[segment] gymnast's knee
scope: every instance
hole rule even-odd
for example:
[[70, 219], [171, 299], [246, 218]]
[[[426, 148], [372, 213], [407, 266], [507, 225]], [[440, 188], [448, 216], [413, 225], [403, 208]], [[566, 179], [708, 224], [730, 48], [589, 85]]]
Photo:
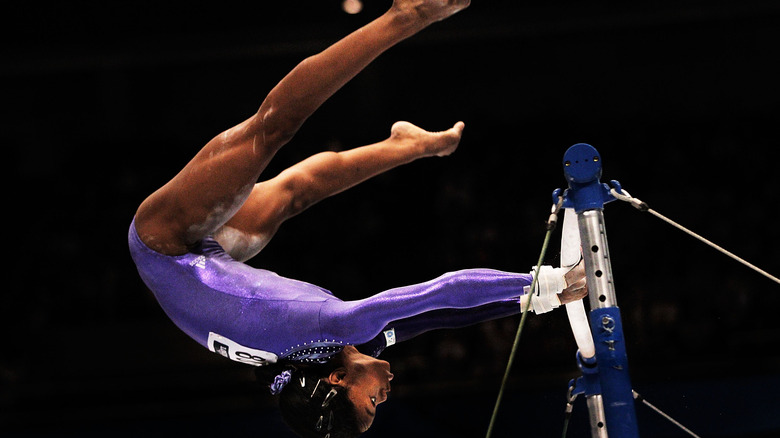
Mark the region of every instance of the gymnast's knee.
[[267, 108], [262, 108], [250, 118], [247, 129], [261, 136], [263, 144], [268, 147], [274, 147], [277, 149], [290, 142], [302, 125], [303, 121], [286, 116], [277, 111], [272, 107]]

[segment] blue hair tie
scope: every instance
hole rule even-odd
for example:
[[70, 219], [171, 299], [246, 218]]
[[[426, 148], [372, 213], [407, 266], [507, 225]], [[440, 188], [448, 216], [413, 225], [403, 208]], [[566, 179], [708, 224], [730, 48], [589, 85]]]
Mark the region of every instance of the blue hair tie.
[[274, 382], [270, 386], [270, 391], [272, 395], [278, 395], [289, 382], [291, 379], [292, 374], [289, 370], [285, 370], [278, 375], [274, 377]]

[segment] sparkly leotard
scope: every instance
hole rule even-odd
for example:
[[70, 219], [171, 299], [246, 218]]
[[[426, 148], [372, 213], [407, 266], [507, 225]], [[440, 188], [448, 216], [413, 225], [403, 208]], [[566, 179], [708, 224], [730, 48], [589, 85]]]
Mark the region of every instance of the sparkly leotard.
[[267, 270], [258, 269], [232, 259], [214, 239], [207, 238], [185, 255], [169, 256], [152, 251], [140, 239], [132, 222], [128, 237], [131, 254], [141, 277], [171, 320], [182, 330], [202, 345], [233, 360], [258, 365], [283, 359], [314, 362], [324, 361], [347, 345], [364, 345], [364, 349], [377, 356], [385, 347], [433, 329], [463, 326], [520, 312], [519, 298], [533, 279], [530, 275], [486, 269], [471, 269], [448, 273], [428, 282], [388, 290], [362, 300], [343, 301], [327, 290], [309, 283], [283, 277]]

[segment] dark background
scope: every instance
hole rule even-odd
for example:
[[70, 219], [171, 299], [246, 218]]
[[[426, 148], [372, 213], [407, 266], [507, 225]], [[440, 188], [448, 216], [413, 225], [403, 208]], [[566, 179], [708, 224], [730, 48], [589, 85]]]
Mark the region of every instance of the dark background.
[[[780, 273], [777, 206], [780, 10], [775, 1], [529, 2], [479, 0], [467, 10], [393, 48], [323, 106], [272, 163], [268, 176], [317, 151], [348, 148], [385, 138], [393, 121], [407, 120], [436, 131], [463, 119], [467, 126], [460, 148], [449, 158], [417, 161], [318, 205], [288, 223], [252, 264], [326, 287], [346, 300], [472, 266], [527, 272], [539, 256], [553, 189], [564, 186], [560, 157], [574, 142], [592, 143], [603, 155], [604, 181], [615, 179], [650, 206], [772, 273]], [[197, 2], [159, 5], [155, 2], [24, 2], [2, 6], [2, 89], [6, 242], [5, 285], [0, 303], [3, 339], [0, 351], [0, 436], [287, 436], [270, 397], [255, 384], [250, 370], [204, 350], [171, 325], [139, 279], [127, 251], [126, 232], [138, 203], [177, 172], [207, 140], [253, 113], [269, 89], [297, 63], [384, 11], [389, 2], [368, 0], [363, 13], [349, 17], [336, 0], [299, 2]], [[618, 301], [622, 308], [633, 386], [649, 400], [704, 437], [767, 437], [780, 435], [780, 322], [780, 286], [650, 216], [616, 201], [605, 209]], [[463, 329], [430, 333], [385, 351], [396, 375], [391, 396], [367, 436], [484, 436], [519, 318], [510, 318]], [[561, 435], [567, 382], [577, 375], [574, 342], [563, 310], [529, 318], [494, 436], [556, 437]], [[681, 433], [642, 406], [637, 406], [642, 437], [675, 437]], [[578, 399], [568, 437], [589, 437], [586, 406]], [[545, 262], [557, 265], [557, 233]]]

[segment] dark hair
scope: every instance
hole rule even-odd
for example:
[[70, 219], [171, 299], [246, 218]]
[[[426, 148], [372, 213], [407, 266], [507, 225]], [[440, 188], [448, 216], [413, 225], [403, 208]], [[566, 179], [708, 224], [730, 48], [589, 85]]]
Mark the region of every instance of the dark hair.
[[[327, 379], [331, 372], [342, 365], [337, 358], [331, 358], [331, 362], [324, 364], [316, 364], [280, 363], [256, 368], [255, 372], [259, 380], [267, 391], [277, 375], [286, 370], [291, 373], [289, 382], [279, 394], [278, 404], [284, 421], [295, 433], [304, 438], [351, 438], [356, 437], [361, 433], [355, 407], [348, 397], [348, 389], [328, 383]], [[333, 389], [337, 393], [327, 396]]]

